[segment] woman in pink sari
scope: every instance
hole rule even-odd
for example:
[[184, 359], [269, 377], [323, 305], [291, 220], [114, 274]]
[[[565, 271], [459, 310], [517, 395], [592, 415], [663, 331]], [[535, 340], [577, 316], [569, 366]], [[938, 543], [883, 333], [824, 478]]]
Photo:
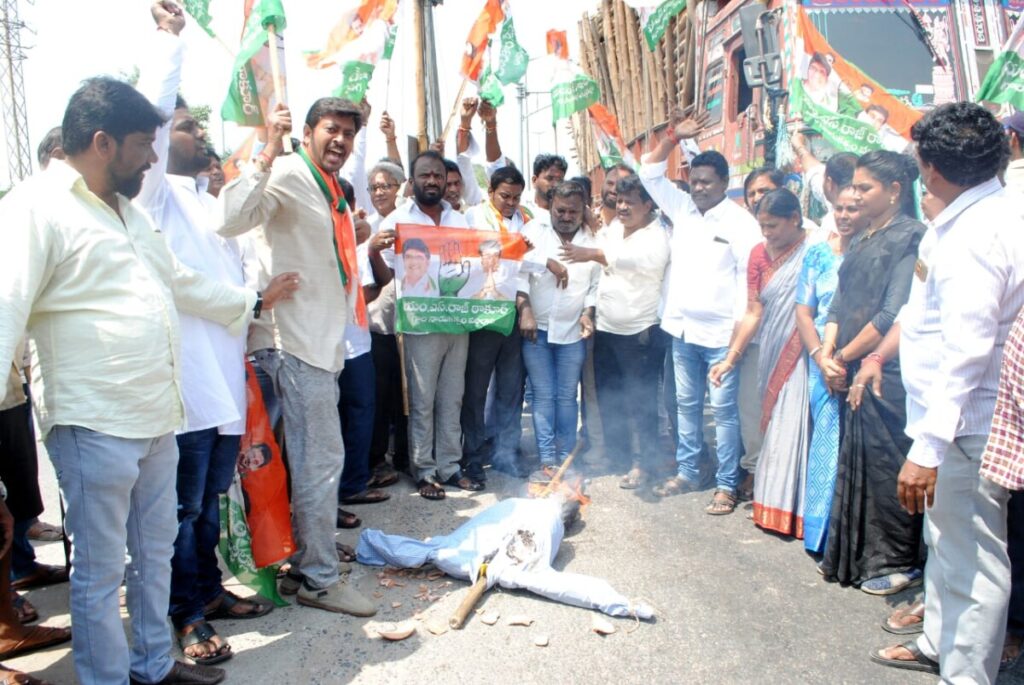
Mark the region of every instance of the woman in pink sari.
[[758, 387], [762, 402], [761, 427], [764, 437], [754, 482], [754, 521], [759, 527], [800, 538], [803, 533], [802, 510], [804, 481], [809, 440], [809, 398], [806, 363], [796, 326], [795, 313], [796, 289], [806, 247], [806, 239], [798, 197], [788, 190], [780, 188], [765, 195], [755, 209], [766, 242], [753, 247], [748, 264], [748, 309], [734, 334], [726, 360], [711, 369], [709, 377], [717, 385], [724, 374], [731, 372], [755, 334], [759, 335]]

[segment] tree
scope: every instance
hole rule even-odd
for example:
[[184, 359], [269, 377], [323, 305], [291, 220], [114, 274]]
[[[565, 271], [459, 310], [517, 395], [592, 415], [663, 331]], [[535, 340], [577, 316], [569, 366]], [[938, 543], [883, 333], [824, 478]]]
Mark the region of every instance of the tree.
[[209, 130], [209, 125], [212, 108], [208, 105], [197, 105], [190, 107], [190, 113], [201, 128], [205, 130]]

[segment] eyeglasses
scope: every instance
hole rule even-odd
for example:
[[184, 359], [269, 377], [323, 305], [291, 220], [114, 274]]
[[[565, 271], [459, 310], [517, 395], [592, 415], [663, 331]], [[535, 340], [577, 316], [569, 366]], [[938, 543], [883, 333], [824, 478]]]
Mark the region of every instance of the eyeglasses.
[[385, 191], [391, 188], [398, 188], [400, 184], [396, 183], [390, 183], [386, 184], [377, 184], [371, 185], [367, 188], [370, 192]]

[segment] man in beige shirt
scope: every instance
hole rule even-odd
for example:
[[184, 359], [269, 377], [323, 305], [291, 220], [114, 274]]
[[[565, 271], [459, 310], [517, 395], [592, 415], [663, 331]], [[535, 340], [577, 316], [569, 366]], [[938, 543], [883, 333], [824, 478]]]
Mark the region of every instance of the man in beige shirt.
[[340, 236], [355, 246], [353, 223], [343, 197], [329, 204], [325, 192], [352, 150], [353, 140], [362, 123], [360, 111], [353, 103], [337, 98], [321, 98], [310, 107], [303, 130], [303, 144], [293, 154], [281, 156], [283, 138], [291, 132], [291, 113], [281, 105], [268, 119], [268, 144], [239, 177], [224, 187], [219, 197], [224, 209], [223, 225], [218, 232], [225, 237], [238, 236], [260, 225], [257, 252], [261, 254], [260, 283], [267, 282], [272, 264], [274, 271], [299, 271], [302, 285], [292, 299], [255, 325], [248, 344], [258, 363], [271, 377], [282, 405], [292, 487], [293, 525], [299, 547], [290, 572], [280, 588], [284, 594], [297, 592], [299, 604], [362, 616], [374, 615], [375, 605], [340, 579], [334, 531], [338, 514], [338, 486], [344, 463], [344, 449], [337, 405], [341, 397], [338, 382], [345, 361], [345, 326], [357, 313], [359, 277], [357, 264], [344, 269], [335, 239], [335, 212], [347, 214], [347, 235]]
[[[90, 79], [71, 97], [63, 121], [63, 146], [67, 157], [13, 189], [0, 203], [0, 229], [5, 247], [0, 259], [0, 368], [9, 369], [25, 331], [34, 342], [33, 399], [39, 424], [67, 506], [66, 526], [72, 546], [71, 609], [74, 661], [78, 680], [85, 685], [113, 683], [215, 683], [225, 677], [221, 669], [174, 662], [170, 656], [171, 640], [165, 619], [169, 602], [170, 560], [177, 531], [175, 484], [178, 453], [174, 433], [183, 423], [179, 311], [198, 315], [241, 332], [259, 298], [256, 292], [207, 279], [178, 264], [149, 217], [129, 200], [139, 192], [145, 172], [156, 160], [152, 145], [163, 118], [133, 87], [110, 78]], [[118, 588], [126, 577], [133, 639], [129, 650], [118, 607]], [[131, 560], [126, 575], [124, 550], [127, 546]]]

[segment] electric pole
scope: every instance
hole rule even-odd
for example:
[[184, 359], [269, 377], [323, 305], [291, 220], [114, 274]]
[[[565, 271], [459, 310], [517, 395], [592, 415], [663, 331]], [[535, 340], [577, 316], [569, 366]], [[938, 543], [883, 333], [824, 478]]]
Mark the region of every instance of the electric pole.
[[9, 175], [12, 184], [32, 174], [32, 157], [30, 149], [22, 64], [25, 58], [24, 48], [21, 42], [21, 31], [24, 25], [19, 19], [18, 0], [0, 0], [0, 101], [6, 138]]

